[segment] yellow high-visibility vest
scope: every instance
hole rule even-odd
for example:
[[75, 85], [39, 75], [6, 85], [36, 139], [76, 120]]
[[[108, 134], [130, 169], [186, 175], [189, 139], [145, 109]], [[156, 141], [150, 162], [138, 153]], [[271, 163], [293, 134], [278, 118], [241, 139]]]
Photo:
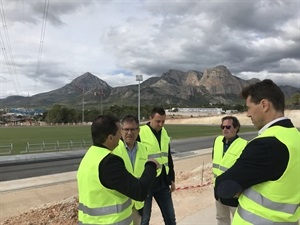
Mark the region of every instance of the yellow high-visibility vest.
[[156, 138], [151, 129], [148, 125], [144, 125], [140, 127], [140, 134], [139, 132], [140, 138], [142, 143], [146, 145], [148, 153], [148, 159], [153, 158], [157, 160], [160, 165], [160, 167], [157, 171], [157, 175], [158, 177], [161, 173], [163, 164], [165, 167], [167, 175], [169, 173], [168, 158], [168, 154], [169, 148], [170, 138], [167, 133], [167, 132], [163, 127], [161, 133], [160, 147]]
[[223, 156], [223, 140], [224, 136], [219, 135], [215, 140], [213, 148], [214, 149], [213, 154], [213, 165], [214, 183], [212, 184], [216, 185], [215, 184], [216, 177], [220, 175], [230, 168], [236, 161], [240, 156], [243, 150], [247, 144], [247, 140], [244, 139], [239, 137], [232, 142], [229, 147], [225, 154]]
[[[114, 149], [112, 153], [121, 157], [124, 161], [126, 169], [133, 175], [138, 178], [140, 178], [144, 170], [145, 164], [146, 163], [148, 159], [148, 155], [147, 151], [146, 146], [139, 142], [136, 142], [137, 146], [136, 158], [134, 163], [134, 167], [132, 167], [132, 163], [131, 162], [124, 143], [121, 139], [118, 146]], [[144, 201], [139, 201], [133, 200], [133, 205], [137, 210], [143, 208], [144, 204]]]
[[243, 192], [239, 198], [239, 205], [234, 216], [232, 224], [235, 225], [247, 225], [251, 224], [262, 225], [260, 224], [269, 225], [277, 224], [284, 225], [288, 225], [297, 224], [300, 217], [300, 147], [300, 134], [297, 128], [287, 128], [279, 126], [274, 126], [269, 128], [259, 136], [255, 138], [276, 137], [281, 142], [286, 145], [289, 152], [289, 161], [286, 169], [282, 176], [278, 180], [272, 181], [267, 181], [253, 186], [243, 191]]
[[104, 157], [111, 153], [108, 149], [92, 146], [89, 149], [83, 158], [79, 166], [77, 173], [77, 179], [79, 196], [78, 217], [78, 224], [89, 224], [122, 225], [126, 225], [133, 224], [132, 219], [132, 201], [126, 196], [117, 191], [104, 187], [100, 181], [98, 168], [100, 163]]

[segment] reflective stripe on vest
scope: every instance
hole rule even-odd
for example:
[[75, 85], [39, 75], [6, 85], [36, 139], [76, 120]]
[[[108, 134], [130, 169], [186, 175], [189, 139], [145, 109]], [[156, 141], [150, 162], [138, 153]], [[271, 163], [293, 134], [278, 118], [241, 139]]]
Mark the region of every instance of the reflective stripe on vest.
[[[148, 159], [156, 158], [160, 158], [164, 156], [164, 157], [168, 157], [168, 153], [164, 152], [160, 152], [162, 153], [150, 154], [148, 154]], [[161, 168], [163, 164], [165, 167], [168, 167], [168, 163], [163, 163], [159, 162]]]
[[239, 198], [239, 205], [232, 222], [233, 225], [250, 224], [271, 224], [297, 224], [300, 217], [300, 178], [299, 173], [300, 151], [300, 134], [297, 128], [287, 128], [279, 126], [272, 126], [267, 129], [259, 136], [250, 141], [249, 146], [252, 141], [262, 138], [267, 138], [274, 137], [279, 141], [286, 146], [289, 154], [289, 160], [286, 168], [282, 175], [276, 180], [269, 180], [262, 183], [256, 184], [243, 191]]
[[148, 156], [149, 159], [155, 158], [161, 167], [157, 170], [157, 176], [159, 176], [160, 175], [162, 170], [162, 166], [165, 166], [166, 174], [168, 174], [169, 173], [168, 156], [170, 139], [165, 128], [162, 128], [161, 133], [160, 146], [157, 139], [148, 125], [144, 125], [140, 127], [140, 131], [139, 135], [140, 135], [141, 142], [147, 146]]
[[81, 203], [79, 203], [78, 209], [82, 211], [82, 212], [91, 216], [103, 216], [107, 215], [121, 212], [131, 205], [132, 204], [131, 199], [128, 199], [127, 201], [122, 204], [115, 205], [102, 207], [94, 208], [90, 208], [86, 206]]
[[[131, 215], [130, 217], [124, 219], [124, 220], [114, 223], [107, 223], [104, 225], [127, 225], [132, 224], [133, 219]], [[84, 223], [80, 221], [79, 220], [78, 225], [93, 225], [89, 223]]]
[[[213, 166], [211, 167], [221, 170], [223, 173], [228, 170], [228, 168], [221, 166], [218, 164], [213, 163]], [[216, 173], [213, 173], [215, 179], [218, 175]]]
[[237, 211], [238, 215], [244, 220], [252, 224], [263, 225], [298, 225], [298, 222], [276, 222], [269, 220], [265, 218], [263, 218], [257, 215], [255, 215], [245, 210], [240, 206], [238, 206]]
[[111, 151], [105, 148], [104, 148], [94, 146], [90, 147], [81, 161], [77, 173], [77, 177], [79, 198], [78, 217], [79, 224], [112, 224], [125, 225], [132, 224], [132, 201], [128, 197], [117, 191], [104, 187], [99, 179], [99, 164]]
[[162, 154], [160, 153], [157, 153], [153, 154], [148, 154], [148, 159], [157, 158], [163, 157], [162, 156]]
[[215, 164], [214, 162], [213, 167], [214, 168], [220, 169], [223, 173], [224, 172], [228, 170], [228, 168], [223, 166], [222, 166], [218, 164]]
[[263, 196], [259, 193], [250, 188], [248, 188], [242, 193], [246, 196], [253, 201], [267, 208], [274, 210], [288, 213], [293, 214], [295, 213], [297, 209], [300, 205], [300, 203], [298, 204], [292, 204], [280, 203], [272, 201], [267, 198]]
[[220, 135], [215, 140], [213, 148], [213, 162], [214, 186], [216, 177], [220, 175], [229, 169], [234, 164], [241, 154], [247, 143], [245, 139], [238, 137], [231, 143], [225, 154], [223, 154], [223, 150], [224, 146], [223, 142], [224, 136]]

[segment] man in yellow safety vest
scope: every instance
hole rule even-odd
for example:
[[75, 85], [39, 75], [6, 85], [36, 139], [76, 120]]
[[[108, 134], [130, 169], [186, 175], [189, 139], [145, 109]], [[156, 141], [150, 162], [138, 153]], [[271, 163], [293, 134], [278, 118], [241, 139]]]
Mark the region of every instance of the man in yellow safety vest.
[[[239, 157], [247, 143], [246, 140], [238, 136], [239, 131], [241, 126], [239, 121], [236, 117], [232, 116], [226, 116], [221, 119], [221, 126], [222, 134], [216, 138], [214, 142], [212, 155], [214, 180], [214, 182], [215, 178], [223, 173], [231, 167]], [[214, 190], [215, 196], [216, 213], [217, 225], [231, 225], [231, 219], [238, 205], [238, 200], [235, 198], [228, 199], [224, 199], [218, 196]], [[214, 185], [215, 186], [215, 181]]]
[[123, 159], [111, 153], [118, 145], [121, 136], [121, 132], [119, 119], [113, 116], [106, 115], [102, 115], [97, 117], [92, 124], [91, 129], [93, 144], [88, 150], [80, 163], [77, 173], [77, 179], [79, 196], [78, 217], [78, 224], [105, 224], [132, 225], [132, 203], [131, 199], [142, 201], [145, 199], [156, 176], [156, 171], [159, 165], [155, 160], [150, 159], [146, 162], [144, 171], [139, 179], [133, 176], [126, 168]]
[[284, 116], [285, 102], [284, 92], [271, 80], [267, 79], [244, 88], [241, 93], [243, 98], [246, 99], [247, 112], [247, 116], [250, 117], [255, 127], [259, 129], [259, 135], [247, 144], [240, 157], [232, 167], [216, 179], [216, 187], [218, 196], [225, 198], [239, 197], [239, 204], [234, 216], [232, 225], [247, 225], [252, 224], [257, 225], [282, 224], [297, 225], [300, 217], [300, 132], [294, 127], [290, 119]]
[[159, 107], [154, 107], [151, 113], [150, 120], [146, 125], [141, 126], [140, 131], [139, 137], [141, 142], [147, 146], [147, 150], [150, 158], [156, 159], [160, 165], [160, 167], [157, 172], [157, 176], [149, 194], [146, 199], [144, 204], [142, 220], [141, 225], [149, 225], [150, 217], [151, 217], [152, 199], [155, 199], [161, 211], [162, 215], [164, 219], [164, 223], [168, 225], [176, 225], [175, 211], [174, 208], [171, 194], [175, 189], [175, 177], [174, 166], [171, 154], [170, 145], [170, 138], [164, 126], [166, 118], [166, 114], [164, 109]]
[[[148, 155], [147, 151], [146, 146], [141, 143], [136, 141], [137, 137], [138, 137], [140, 128], [139, 127], [139, 121], [137, 117], [130, 115], [126, 115], [128, 116], [123, 117], [121, 121], [121, 139], [118, 146], [113, 150], [113, 154], [120, 156], [124, 161], [126, 169], [137, 178], [141, 177], [144, 170], [145, 165], [148, 159]], [[141, 218], [144, 202], [142, 201], [137, 201], [133, 200], [133, 206], [132, 210], [133, 220], [133, 225], [141, 225]]]

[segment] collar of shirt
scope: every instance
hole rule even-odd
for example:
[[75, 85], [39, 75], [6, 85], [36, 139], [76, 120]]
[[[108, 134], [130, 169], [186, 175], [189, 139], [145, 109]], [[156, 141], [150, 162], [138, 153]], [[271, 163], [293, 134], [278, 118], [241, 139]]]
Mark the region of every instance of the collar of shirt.
[[127, 150], [127, 151], [134, 152], [137, 150], [137, 143], [135, 140], [134, 147], [131, 149], [130, 149], [125, 141], [124, 140], [124, 144]]
[[[230, 139], [229, 140], [227, 143], [228, 144], [230, 145], [234, 140], [238, 138], [238, 135], [236, 135], [236, 136]], [[226, 144], [226, 140], [225, 136], [222, 141], [223, 141], [224, 144]]]
[[102, 148], [107, 148], [105, 149], [111, 150], [109, 149], [108, 149], [109, 148], [102, 144], [93, 144], [94, 146]]
[[137, 147], [137, 143], [136, 141], [132, 150], [130, 150], [126, 143], [127, 142], [124, 142], [127, 152], [131, 162], [132, 168], [134, 168], [134, 164], [136, 159]]
[[273, 124], [279, 121], [284, 120], [289, 118], [285, 117], [281, 117], [279, 118], [278, 118], [274, 120], [273, 120], [268, 123], [263, 127], [259, 130], [258, 135], [262, 134], [263, 132]]
[[161, 134], [162, 129], [158, 131], [154, 130], [150, 125], [150, 122], [149, 122], [145, 125], [148, 125], [153, 133], [156, 135], [159, 134]]
[[157, 140], [159, 144], [160, 147], [161, 136], [162, 130], [162, 129], [157, 132], [157, 131], [153, 129], [150, 125], [150, 122], [147, 123], [147, 124], [150, 128]]
[[226, 143], [226, 138], [224, 137], [222, 141], [223, 141], [223, 154], [227, 151], [232, 142], [234, 142], [234, 140], [238, 138], [238, 135], [236, 135], [236, 136], [232, 138]]

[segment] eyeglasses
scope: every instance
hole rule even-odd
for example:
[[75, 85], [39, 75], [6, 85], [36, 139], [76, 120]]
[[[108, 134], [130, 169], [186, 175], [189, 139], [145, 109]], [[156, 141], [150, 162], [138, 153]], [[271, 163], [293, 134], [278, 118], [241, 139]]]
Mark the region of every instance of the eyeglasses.
[[137, 131], [139, 128], [122, 128], [123, 131], [128, 132], [130, 131], [133, 132]]
[[222, 125], [219, 127], [223, 130], [225, 127], [228, 131], [231, 127], [231, 125], [224, 126]]

